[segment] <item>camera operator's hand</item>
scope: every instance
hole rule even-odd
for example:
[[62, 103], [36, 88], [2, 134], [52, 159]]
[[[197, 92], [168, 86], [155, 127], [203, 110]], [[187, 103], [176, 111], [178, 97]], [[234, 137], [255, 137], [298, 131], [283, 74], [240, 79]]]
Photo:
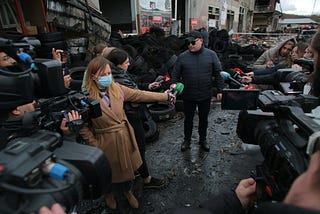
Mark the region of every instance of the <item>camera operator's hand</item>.
[[240, 181], [236, 189], [235, 188], [235, 192], [242, 205], [244, 209], [246, 209], [253, 205], [256, 200], [256, 183], [254, 179], [252, 178], [248, 178]]
[[284, 203], [297, 206], [304, 208], [320, 211], [320, 155], [320, 151], [318, 151], [312, 155], [307, 171], [300, 175], [293, 183], [284, 201]]
[[79, 115], [79, 113], [77, 111], [73, 110], [72, 111], [68, 113], [68, 120], [66, 118], [63, 118], [61, 123], [60, 128], [63, 132], [65, 134], [70, 134], [72, 133], [68, 126], [67, 127], [67, 123], [68, 121], [70, 122], [74, 120], [82, 119], [81, 115]]
[[48, 207], [41, 207], [39, 210], [38, 214], [66, 214], [66, 213], [63, 209], [59, 204], [53, 204], [50, 210]]
[[53, 59], [58, 60], [61, 64], [65, 64], [67, 61], [67, 56], [63, 50], [59, 49], [56, 50], [55, 48], [52, 48], [52, 53]]
[[64, 84], [66, 88], [69, 88], [70, 87], [70, 83], [71, 79], [70, 75], [65, 75], [64, 78]]
[[297, 64], [292, 64], [291, 68], [298, 69], [302, 70], [302, 66], [301, 66]]

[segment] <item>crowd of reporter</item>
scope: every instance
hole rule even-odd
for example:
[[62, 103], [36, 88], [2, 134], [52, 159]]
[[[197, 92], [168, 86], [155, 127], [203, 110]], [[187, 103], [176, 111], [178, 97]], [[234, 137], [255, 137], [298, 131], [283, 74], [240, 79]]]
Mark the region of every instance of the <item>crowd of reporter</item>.
[[[83, 127], [80, 131], [82, 138], [88, 144], [100, 148], [105, 154], [110, 164], [112, 173], [112, 185], [110, 189], [106, 194], [105, 199], [106, 205], [111, 209], [117, 209], [117, 203], [114, 197], [120, 190], [127, 199], [132, 208], [138, 208], [139, 204], [132, 191], [132, 181], [135, 177], [135, 171], [141, 172], [146, 188], [160, 188], [165, 185], [165, 181], [150, 176], [148, 170], [144, 157], [145, 149], [145, 142], [140, 137], [144, 137], [142, 124], [132, 119], [131, 122], [135, 122], [140, 129], [135, 129], [136, 132], [140, 132], [138, 136], [139, 146], [137, 144], [135, 135], [124, 111], [124, 102], [132, 102], [132, 105], [136, 105], [140, 102], [163, 102], [175, 100], [175, 96], [168, 92], [150, 92], [139, 90], [134, 90], [116, 83], [113, 80], [111, 72], [111, 66], [117, 65], [115, 61], [118, 57], [113, 57], [113, 64], [101, 55], [108, 45], [100, 44], [95, 47], [95, 57], [89, 63], [85, 75], [84, 87], [89, 92], [89, 96], [99, 101], [102, 109], [102, 116], [98, 119], [91, 118], [90, 122]], [[19, 58], [14, 54], [9, 56], [6, 51], [12, 47], [5, 46], [0, 51], [0, 63], [2, 74], [14, 76], [23, 73], [29, 69], [31, 59], [27, 62], [18, 62]], [[11, 106], [6, 105], [4, 110], [1, 114], [1, 121], [7, 121], [13, 119], [18, 119], [23, 120], [24, 115], [35, 110], [36, 101], [28, 102], [22, 98], [21, 102], [14, 102]], [[81, 116], [76, 110], [72, 110], [62, 119], [59, 132], [63, 134], [73, 134], [67, 125], [67, 121], [81, 120]], [[53, 48], [52, 51], [53, 60], [57, 60], [63, 66], [67, 60], [63, 50]], [[69, 91], [70, 81], [70, 75], [63, 75], [64, 87]], [[4, 141], [10, 141], [15, 134], [12, 129]], [[160, 86], [158, 82], [149, 84], [148, 89], [155, 88]], [[30, 57], [27, 53], [23, 53], [28, 57]], [[118, 66], [112, 69], [121, 68]], [[128, 56], [125, 60], [129, 60]]]
[[[85, 76], [85, 88], [89, 91], [90, 97], [97, 99], [102, 107], [103, 116], [94, 120], [92, 124], [86, 124], [81, 131], [82, 136], [90, 145], [95, 146], [103, 150], [108, 158], [111, 164], [113, 179], [113, 184], [123, 183], [124, 193], [132, 207], [137, 208], [139, 204], [130, 190], [131, 182], [134, 178], [134, 171], [138, 170], [142, 163], [141, 157], [134, 132], [129, 124], [128, 119], [124, 111], [123, 106], [125, 101], [137, 102], [154, 101], [168, 101], [172, 95], [166, 92], [162, 93], [148, 92], [137, 90], [121, 85], [115, 83], [111, 78], [113, 73], [112, 66], [116, 65], [103, 57], [99, 56], [89, 62]], [[283, 202], [279, 203], [266, 202], [260, 204], [256, 204], [256, 183], [254, 179], [250, 178], [241, 180], [235, 190], [231, 192], [219, 195], [206, 202], [202, 203], [199, 208], [186, 208], [174, 210], [174, 213], [245, 213], [249, 210], [255, 213], [320, 213], [320, 184], [319, 180], [320, 172], [320, 151], [316, 151], [310, 158], [309, 166], [306, 172], [299, 176], [292, 185]], [[320, 31], [314, 35], [309, 48], [313, 53], [313, 62], [314, 66], [312, 74], [310, 74], [311, 89], [310, 93], [318, 97], [320, 96]], [[5, 119], [15, 117], [23, 117], [24, 113], [34, 110], [34, 100], [33, 102], [22, 105], [14, 106], [0, 118]], [[17, 66], [16, 60], [6, 54], [6, 52], [0, 50], [0, 66], [7, 68], [11, 66]], [[44, 207], [39, 210], [40, 214], [55, 213], [53, 214], [64, 213], [60, 206], [56, 204], [51, 207], [51, 209]], [[116, 203], [112, 197], [112, 188], [106, 195], [106, 203], [112, 208], [116, 208]], [[56, 50], [52, 50], [53, 58], [62, 62], [62, 50]], [[69, 120], [75, 120], [82, 118], [75, 110], [68, 114]], [[66, 124], [66, 118], [61, 121], [61, 130], [65, 133], [71, 133]], [[64, 78], [65, 87], [68, 88], [70, 83], [70, 76], [65, 75]], [[118, 167], [122, 164], [129, 165], [129, 169]], [[114, 156], [114, 153], [120, 153], [126, 156], [120, 157]], [[106, 136], [97, 138], [93, 133], [97, 133]], [[267, 65], [270, 60], [265, 62], [266, 67], [271, 67], [275, 65]], [[129, 144], [124, 147], [120, 148], [119, 144]], [[101, 144], [102, 140], [109, 143]], [[287, 58], [288, 54], [282, 55]], [[109, 128], [114, 127], [113, 131]], [[123, 163], [124, 158], [127, 162]], [[113, 147], [109, 146], [114, 143]]]

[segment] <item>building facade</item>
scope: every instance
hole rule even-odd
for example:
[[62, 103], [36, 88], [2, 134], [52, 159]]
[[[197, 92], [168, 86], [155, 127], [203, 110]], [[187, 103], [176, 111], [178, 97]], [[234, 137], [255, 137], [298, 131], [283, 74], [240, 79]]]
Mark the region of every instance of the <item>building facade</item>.
[[[81, 29], [86, 28], [86, 23], [93, 23], [94, 25], [101, 26], [105, 32], [103, 38], [107, 36], [111, 30], [116, 31], [120, 29], [125, 33], [132, 33], [141, 34], [148, 31], [149, 26], [158, 26], [173, 34], [180, 35], [187, 32], [204, 27], [210, 30], [214, 28], [219, 29], [225, 29], [235, 33], [240, 32], [251, 32], [255, 30], [262, 32], [270, 32], [275, 31], [278, 27], [279, 19], [281, 14], [275, 10], [276, 3], [280, 3], [280, 0], [128, 0], [83, 0], [79, 1], [75, 0], [68, 1], [52, 0], [45, 1], [29, 0], [32, 2], [41, 2], [41, 4], [29, 4], [19, 0], [24, 20], [20, 20], [20, 24], [29, 20], [31, 25], [37, 26], [39, 33], [51, 24], [56, 24], [72, 29], [76, 26]], [[6, 14], [9, 14], [6, 5], [13, 4], [13, 0], [4, 0], [0, 5], [0, 9]], [[32, 10], [33, 5], [38, 6], [37, 15]], [[4, 28], [5, 21], [2, 15], [1, 20], [1, 28]], [[17, 20], [15, 26], [19, 25]], [[18, 16], [14, 17], [18, 20]]]
[[218, 29], [225, 29], [229, 31], [231, 30], [234, 32], [246, 32], [251, 30], [252, 22], [253, 20], [254, 0], [205, 0], [201, 1], [193, 0], [187, 0], [185, 2], [187, 10], [186, 13], [187, 18], [185, 23], [186, 31], [189, 31], [196, 28], [205, 27], [209, 29], [215, 28]]

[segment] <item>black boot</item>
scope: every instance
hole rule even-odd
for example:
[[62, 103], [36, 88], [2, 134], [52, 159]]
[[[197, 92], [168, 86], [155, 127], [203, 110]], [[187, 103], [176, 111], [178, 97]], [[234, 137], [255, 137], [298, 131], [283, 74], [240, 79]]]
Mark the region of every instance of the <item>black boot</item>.
[[200, 146], [203, 150], [208, 152], [209, 150], [210, 152], [210, 147], [206, 140], [202, 141], [199, 141]]
[[190, 149], [190, 140], [184, 140], [184, 141], [181, 146], [181, 150], [182, 152], [188, 150], [186, 149]]

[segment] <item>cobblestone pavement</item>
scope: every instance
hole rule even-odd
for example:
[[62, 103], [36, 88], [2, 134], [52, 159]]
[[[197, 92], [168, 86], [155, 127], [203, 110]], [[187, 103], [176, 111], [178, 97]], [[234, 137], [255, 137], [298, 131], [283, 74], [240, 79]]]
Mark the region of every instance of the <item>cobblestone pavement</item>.
[[[236, 186], [240, 179], [249, 177], [251, 171], [255, 169], [255, 165], [260, 163], [263, 159], [259, 149], [246, 149], [236, 134], [236, 125], [239, 111], [233, 111], [221, 110], [220, 105], [215, 105], [210, 112], [209, 118], [208, 137], [207, 139], [210, 144], [211, 148], [210, 152], [204, 152], [199, 149], [197, 127], [198, 119], [195, 115], [194, 122], [194, 129], [192, 141], [191, 150], [181, 153], [180, 146], [183, 140], [183, 113], [177, 112], [173, 119], [157, 123], [161, 134], [157, 142], [147, 145], [147, 150], [146, 155], [151, 175], [168, 179], [168, 185], [163, 190], [143, 190], [142, 178], [135, 179], [134, 192], [140, 203], [140, 208], [136, 210], [131, 210], [125, 200], [120, 200], [118, 210], [112, 213], [169, 213], [173, 208], [182, 207], [196, 207], [211, 196], [223, 191], [229, 191]], [[109, 211], [104, 210], [105, 206], [100, 200], [80, 202], [78, 213], [109, 213]]]

